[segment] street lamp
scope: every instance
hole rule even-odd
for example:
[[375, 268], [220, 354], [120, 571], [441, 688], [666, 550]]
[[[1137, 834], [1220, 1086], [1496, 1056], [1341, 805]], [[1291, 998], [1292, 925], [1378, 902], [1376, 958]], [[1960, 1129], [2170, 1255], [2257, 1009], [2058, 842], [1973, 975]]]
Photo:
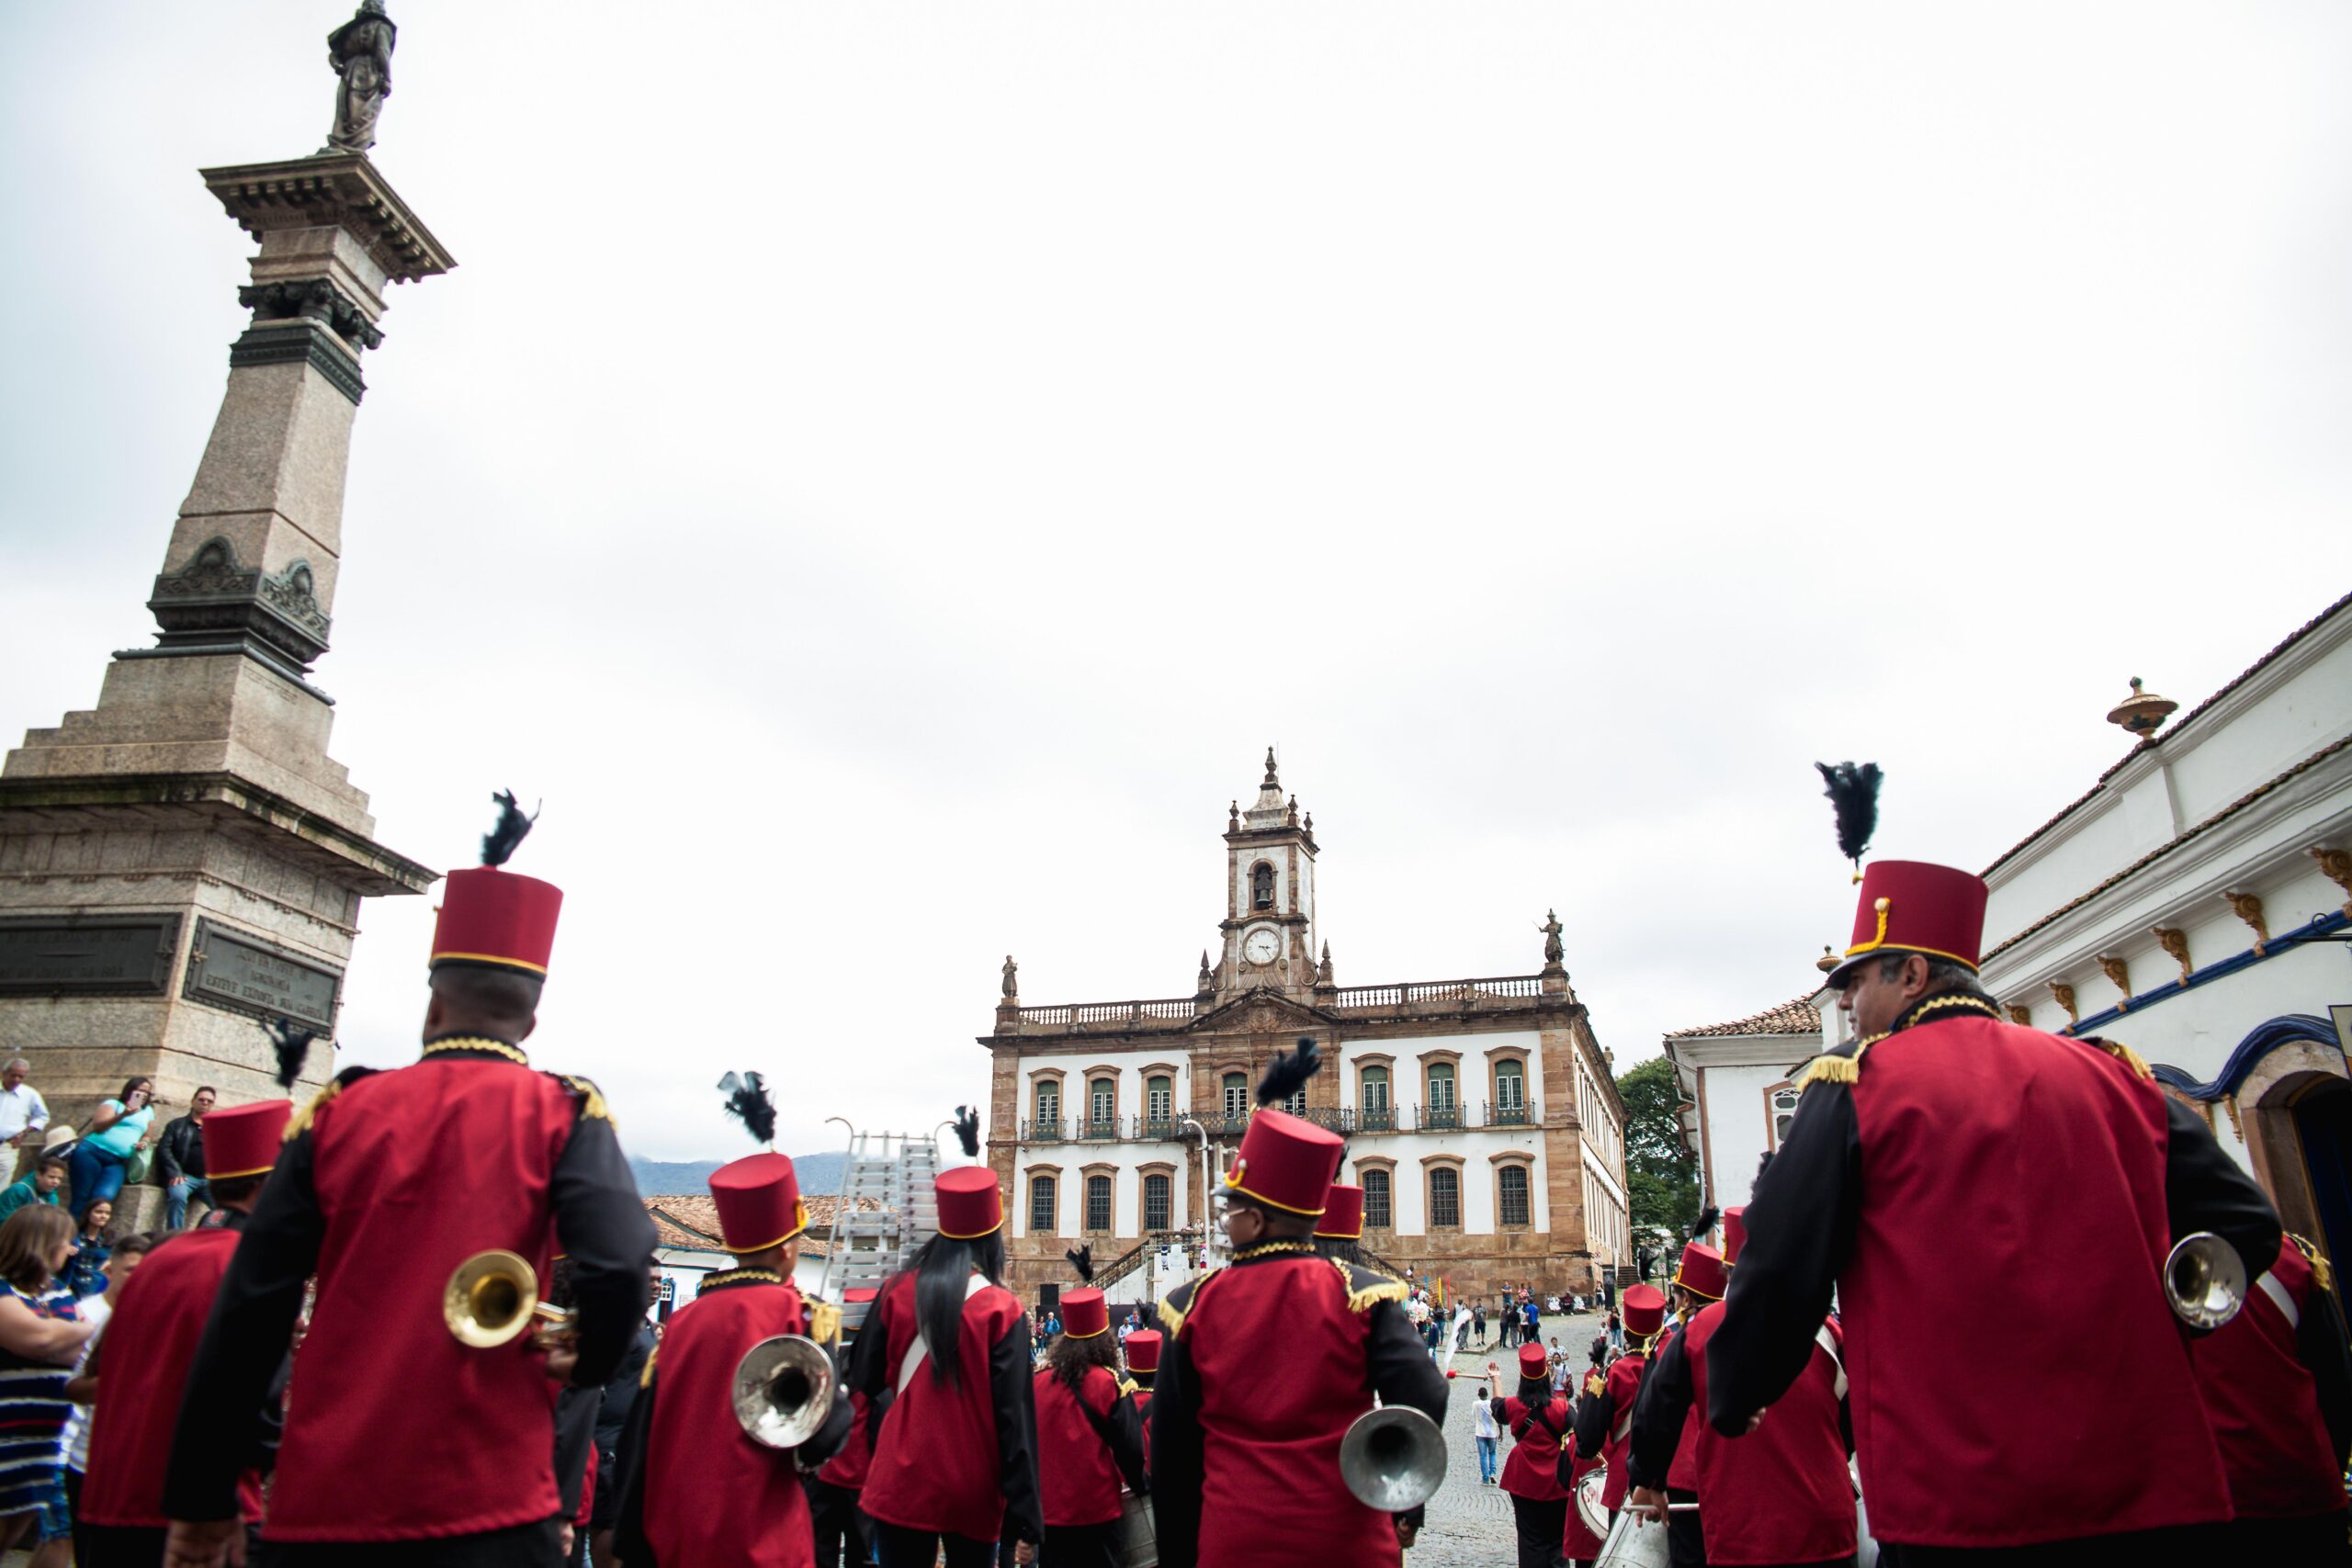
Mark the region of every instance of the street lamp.
[[1203, 1256], [1204, 1266], [1214, 1247], [1216, 1227], [1212, 1214], [1213, 1170], [1209, 1134], [1204, 1124], [1192, 1115], [1187, 1115], [1179, 1122], [1180, 1128], [1190, 1128], [1197, 1134], [1202, 1151], [1203, 1190], [1203, 1203], [1200, 1216], [1203, 1231]]

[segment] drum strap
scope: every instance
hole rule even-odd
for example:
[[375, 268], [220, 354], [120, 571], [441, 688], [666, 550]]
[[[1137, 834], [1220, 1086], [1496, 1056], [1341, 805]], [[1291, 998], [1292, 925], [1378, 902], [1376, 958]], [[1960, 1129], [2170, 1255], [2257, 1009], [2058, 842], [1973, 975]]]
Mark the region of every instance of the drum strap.
[[2300, 1309], [2291, 1293], [2277, 1278], [2274, 1273], [2265, 1272], [2256, 1281], [2256, 1286], [2264, 1292], [2282, 1314], [2290, 1330], [2300, 1330]]
[[1622, 1445], [1628, 1439], [1634, 1421], [1634, 1410], [1630, 1404], [1622, 1418], [1612, 1427], [1610, 1436], [1611, 1446]]
[[[931, 1352], [918, 1318], [917, 1331], [897, 1381], [896, 1394], [903, 1395]], [[989, 1283], [986, 1276], [976, 1271], [967, 1281], [965, 1298], [967, 1303]]]
[[1835, 1373], [1834, 1391], [1837, 1398], [1842, 1401], [1848, 1397], [1849, 1382], [1836, 1337], [1826, 1322], [1817, 1332], [1815, 1341], [1830, 1358]]
[[1562, 1432], [1555, 1427], [1547, 1417], [1548, 1410], [1530, 1406], [1513, 1428], [1514, 1440], [1525, 1440], [1530, 1426], [1541, 1426], [1547, 1434], [1555, 1449], [1564, 1438]]

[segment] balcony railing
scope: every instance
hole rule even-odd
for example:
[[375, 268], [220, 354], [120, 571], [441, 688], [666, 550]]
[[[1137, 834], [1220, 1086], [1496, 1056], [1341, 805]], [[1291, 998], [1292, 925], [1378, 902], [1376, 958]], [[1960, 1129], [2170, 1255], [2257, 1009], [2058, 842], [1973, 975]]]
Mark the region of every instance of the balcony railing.
[[1058, 1118], [1023, 1118], [1020, 1123], [1020, 1138], [1023, 1143], [1050, 1143], [1065, 1141], [1068, 1136], [1068, 1122]]
[[1485, 1122], [1487, 1126], [1532, 1125], [1537, 1120], [1531, 1106], [1523, 1101], [1518, 1102], [1490, 1103], [1485, 1107]]
[[1329, 1006], [1340, 1011], [1426, 1007], [1437, 1011], [1447, 1008], [1518, 1002], [1544, 997], [1544, 976], [1538, 975], [1423, 983], [1392, 984], [1337, 988]]
[[1079, 1136], [1087, 1140], [1118, 1140], [1122, 1134], [1122, 1122], [1116, 1115], [1090, 1117], [1081, 1126]]
[[1459, 1130], [1464, 1123], [1461, 1106], [1454, 1104], [1425, 1105], [1419, 1109], [1417, 1130]]
[[[1539, 1104], [1482, 1102], [1475, 1109], [1462, 1105], [1380, 1106], [1371, 1109], [1313, 1107], [1305, 1111], [1304, 1120], [1343, 1135], [1453, 1131], [1541, 1126], [1543, 1118]], [[1209, 1112], [1160, 1116], [1136, 1113], [1125, 1117], [1031, 1118], [1020, 1122], [1020, 1141], [1025, 1144], [1129, 1141], [1183, 1142], [1195, 1138], [1194, 1122], [1215, 1138], [1238, 1137], [1246, 1130], [1250, 1113]]]

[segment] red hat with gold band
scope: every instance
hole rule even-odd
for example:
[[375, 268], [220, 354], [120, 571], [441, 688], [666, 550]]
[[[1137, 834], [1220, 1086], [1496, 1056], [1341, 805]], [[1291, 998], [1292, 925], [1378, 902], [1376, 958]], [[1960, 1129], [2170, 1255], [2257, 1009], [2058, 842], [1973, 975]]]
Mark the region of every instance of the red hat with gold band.
[[521, 814], [510, 791], [495, 796], [503, 810], [499, 823], [484, 840], [481, 866], [451, 872], [445, 881], [428, 965], [458, 964], [509, 970], [545, 978], [563, 895], [553, 884], [503, 871], [503, 863], [535, 820]]
[[217, 1182], [263, 1175], [274, 1168], [293, 1109], [291, 1100], [280, 1099], [219, 1109], [207, 1114], [203, 1122], [203, 1150], [208, 1167], [207, 1179]]
[[1003, 1224], [1001, 1196], [993, 1169], [983, 1165], [953, 1168], [937, 1177], [935, 1184], [939, 1235], [953, 1240], [974, 1240], [998, 1231]]
[[1132, 1332], [1125, 1342], [1124, 1348], [1129, 1371], [1135, 1373], [1156, 1373], [1162, 1347], [1162, 1335], [1157, 1330], [1140, 1329]]
[[1723, 1255], [1713, 1247], [1694, 1241], [1686, 1244], [1673, 1283], [1686, 1291], [1712, 1301], [1720, 1301], [1724, 1294], [1727, 1282]]
[[1061, 1292], [1059, 1306], [1065, 1337], [1075, 1339], [1091, 1338], [1107, 1332], [1110, 1327], [1106, 1298], [1101, 1290], [1091, 1287], [1077, 1287]]
[[1864, 870], [1851, 943], [1826, 980], [1830, 988], [1839, 988], [1852, 970], [1864, 959], [1882, 954], [1919, 953], [1961, 964], [1973, 971], [1979, 966], [1987, 893], [1987, 884], [1973, 873], [1929, 863], [1878, 860]]
[[728, 1251], [741, 1257], [765, 1251], [800, 1235], [808, 1226], [808, 1212], [797, 1187], [793, 1161], [782, 1155], [765, 1151], [727, 1163], [708, 1178], [708, 1187], [718, 1212], [722, 1240]]
[[1231, 1193], [1293, 1213], [1310, 1216], [1323, 1215], [1344, 1146], [1339, 1135], [1282, 1111], [1261, 1106], [1251, 1116], [1238, 1153], [1223, 1181]]
[[1724, 1209], [1722, 1214], [1724, 1232], [1723, 1264], [1727, 1269], [1736, 1266], [1737, 1257], [1746, 1241], [1745, 1210], [1743, 1206]]
[[1333, 1182], [1328, 1190], [1325, 1210], [1313, 1233], [1315, 1236], [1326, 1239], [1358, 1240], [1362, 1236], [1364, 1196], [1363, 1190], [1360, 1185]]
[[1656, 1287], [1645, 1283], [1632, 1286], [1625, 1291], [1623, 1300], [1623, 1326], [1630, 1337], [1645, 1339], [1657, 1334], [1664, 1324], [1667, 1303], [1665, 1294]]
[[1520, 1374], [1523, 1379], [1533, 1380], [1548, 1377], [1548, 1358], [1543, 1346], [1537, 1342], [1521, 1345], [1518, 1354]]

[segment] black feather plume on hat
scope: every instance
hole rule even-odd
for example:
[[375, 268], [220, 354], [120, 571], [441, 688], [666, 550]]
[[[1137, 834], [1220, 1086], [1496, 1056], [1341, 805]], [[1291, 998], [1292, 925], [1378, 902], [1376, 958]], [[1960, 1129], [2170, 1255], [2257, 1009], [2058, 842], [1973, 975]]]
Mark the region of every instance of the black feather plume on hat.
[[1713, 1230], [1721, 1216], [1720, 1210], [1711, 1206], [1702, 1211], [1692, 1226], [1688, 1240], [1700, 1241]]
[[1818, 762], [1815, 764], [1826, 783], [1825, 795], [1833, 802], [1839, 852], [1855, 864], [1859, 882], [1859, 862], [1869, 847], [1876, 827], [1879, 790], [1883, 777], [1881, 770], [1874, 761], [1858, 766], [1849, 761], [1834, 765]]
[[275, 1044], [278, 1068], [277, 1080], [282, 1088], [290, 1091], [300, 1075], [310, 1047], [317, 1037], [316, 1032], [295, 1024], [288, 1019], [281, 1017], [263, 1021], [262, 1026]]
[[1066, 1258], [1070, 1261], [1082, 1282], [1091, 1284], [1094, 1275], [1091, 1246], [1084, 1246], [1066, 1252]]
[[481, 863], [485, 866], [503, 866], [536, 822], [537, 812], [527, 816], [520, 812], [516, 798], [511, 791], [501, 791], [492, 796], [501, 808], [500, 818], [493, 828], [483, 839]]
[[1298, 1092], [1321, 1067], [1322, 1060], [1317, 1045], [1311, 1037], [1300, 1036], [1294, 1053], [1275, 1059], [1270, 1066], [1256, 1089], [1256, 1103], [1262, 1107], [1280, 1103]]
[[980, 1122], [978, 1113], [967, 1106], [960, 1105], [956, 1108], [955, 1126], [957, 1138], [966, 1156], [976, 1157], [979, 1155], [980, 1135]]
[[741, 1122], [757, 1141], [763, 1145], [772, 1145], [775, 1137], [776, 1111], [771, 1093], [765, 1089], [763, 1075], [752, 1071], [740, 1076], [730, 1071], [717, 1086], [729, 1096], [724, 1110]]

